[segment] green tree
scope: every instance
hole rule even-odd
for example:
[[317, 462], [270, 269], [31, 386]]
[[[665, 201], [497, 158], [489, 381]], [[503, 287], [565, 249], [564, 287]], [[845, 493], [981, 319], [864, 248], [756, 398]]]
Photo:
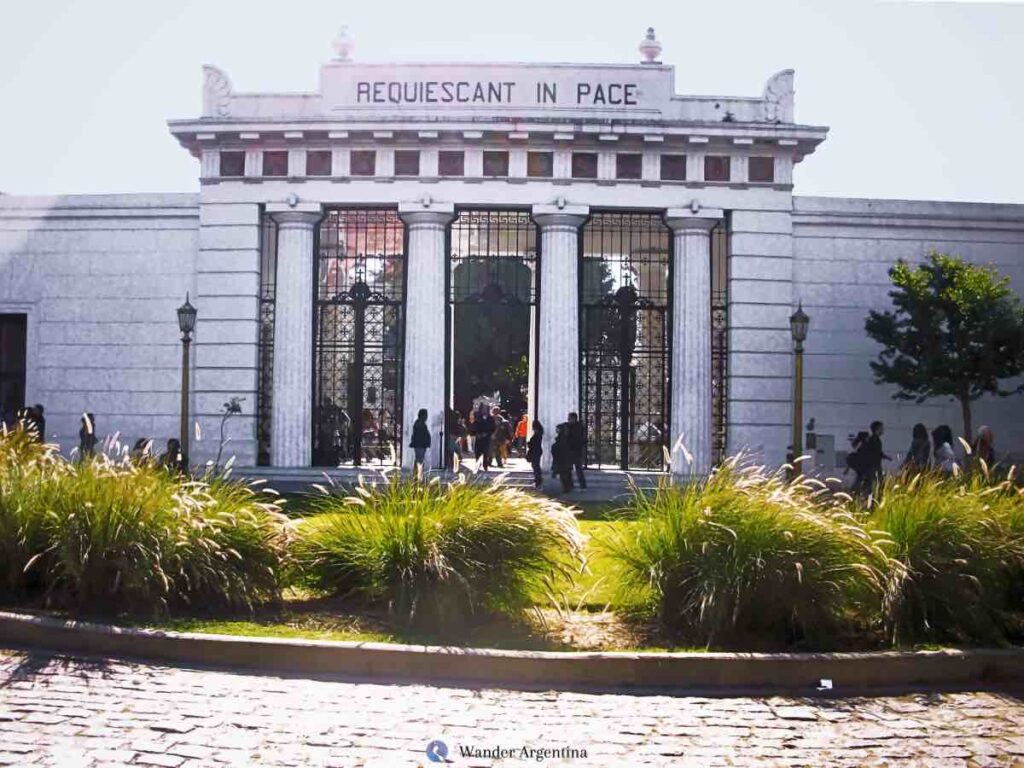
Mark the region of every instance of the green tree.
[[871, 365], [877, 382], [895, 384], [899, 388], [893, 398], [920, 402], [932, 397], [950, 397], [961, 404], [964, 433], [968, 440], [972, 434], [971, 403], [986, 393], [1006, 396], [1024, 391], [1024, 384], [1003, 387], [1000, 381], [1024, 374], [1024, 311], [1007, 278], [993, 268], [970, 264], [963, 259], [932, 251], [927, 262], [914, 268], [901, 260], [888, 271], [895, 289], [890, 292], [894, 310], [883, 312], [871, 311], [864, 325], [869, 336], [885, 348]]

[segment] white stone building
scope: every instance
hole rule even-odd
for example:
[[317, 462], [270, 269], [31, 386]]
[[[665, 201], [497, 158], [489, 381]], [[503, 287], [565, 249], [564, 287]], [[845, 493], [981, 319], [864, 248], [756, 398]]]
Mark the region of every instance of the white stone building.
[[[704, 473], [723, 453], [746, 449], [782, 462], [791, 436], [793, 357], [788, 318], [800, 301], [809, 315], [804, 416], [842, 447], [848, 434], [884, 419], [889, 452], [905, 449], [913, 423], [960, 425], [955, 403], [901, 403], [873, 382], [868, 363], [879, 351], [863, 330], [868, 309], [888, 306], [888, 268], [898, 259], [916, 262], [933, 248], [998, 266], [1024, 292], [1024, 206], [800, 197], [793, 194], [792, 171], [826, 139], [827, 128], [796, 122], [792, 71], [774, 74], [759, 97], [678, 96], [673, 69], [655, 61], [660, 48], [650, 36], [640, 47], [644, 62], [633, 65], [443, 64], [360, 64], [343, 39], [313, 94], [243, 94], [217, 68], [206, 68], [200, 117], [169, 122], [170, 132], [199, 162], [198, 194], [37, 197], [0, 196], [0, 310], [7, 398], [46, 405], [48, 438], [74, 447], [82, 412], [94, 412], [100, 433], [165, 441], [179, 430], [180, 347], [174, 311], [188, 292], [199, 313], [192, 360], [191, 411], [203, 437], [191, 447], [195, 463], [213, 457], [222, 406], [231, 396], [245, 397], [243, 415], [228, 422], [236, 464], [290, 467], [388, 463], [392, 446], [406, 446], [417, 409], [428, 408], [432, 433], [442, 436], [444, 408], [457, 403], [461, 328], [516, 318], [492, 343], [528, 360], [525, 401], [549, 429], [577, 410], [588, 424], [592, 465], [664, 470], [662, 444], [672, 449], [676, 471]], [[1024, 453], [1024, 409], [1019, 396], [979, 401], [974, 422], [994, 425], [1000, 452]], [[432, 463], [440, 463], [442, 439], [436, 439]], [[694, 457], [684, 462], [679, 436]]]

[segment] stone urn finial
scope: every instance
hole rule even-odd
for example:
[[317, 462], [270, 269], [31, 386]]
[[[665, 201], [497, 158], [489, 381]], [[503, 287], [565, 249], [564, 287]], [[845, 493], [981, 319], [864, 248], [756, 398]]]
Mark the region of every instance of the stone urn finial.
[[336, 59], [340, 61], [351, 61], [354, 48], [354, 42], [352, 39], [347, 25], [343, 25], [340, 29], [333, 43], [333, 47], [336, 53]]
[[656, 39], [653, 27], [648, 27], [645, 37], [639, 44], [638, 49], [642, 57], [641, 64], [660, 64], [658, 57], [662, 50], [662, 44]]

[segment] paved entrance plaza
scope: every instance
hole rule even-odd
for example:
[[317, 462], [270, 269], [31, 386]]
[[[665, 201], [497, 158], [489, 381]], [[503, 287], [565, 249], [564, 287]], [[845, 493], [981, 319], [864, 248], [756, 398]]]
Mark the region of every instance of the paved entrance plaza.
[[[0, 658], [0, 764], [74, 766], [135, 764], [164, 766], [239, 765], [431, 766], [424, 749], [432, 739], [445, 740], [453, 765], [511, 765], [836, 766], [1024, 766], [1024, 704], [1019, 692], [922, 694], [848, 698], [739, 697], [711, 698], [677, 694], [650, 696], [485, 690], [315, 680], [166, 667], [119, 661], [1, 653]], [[460, 757], [460, 747], [489, 747], [586, 750], [587, 758], [477, 760]]]

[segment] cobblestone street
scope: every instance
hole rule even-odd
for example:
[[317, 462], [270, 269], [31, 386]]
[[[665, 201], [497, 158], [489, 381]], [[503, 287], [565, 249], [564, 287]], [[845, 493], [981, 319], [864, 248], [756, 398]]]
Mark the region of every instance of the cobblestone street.
[[[841, 699], [743, 698], [518, 692], [311, 680], [48, 656], [1, 653], [0, 658], [0, 764], [74, 766], [131, 764], [165, 766], [235, 765], [394, 766], [429, 765], [424, 748], [433, 739], [444, 740], [454, 765], [663, 765], [684, 766], [773, 765], [796, 766], [928, 765], [939, 767], [1024, 765], [1024, 703], [1007, 694], [961, 693]], [[514, 750], [516, 757], [500, 760], [462, 758], [459, 748], [491, 749], [498, 746]], [[557, 755], [542, 762], [522, 755], [522, 747], [554, 750]], [[586, 751], [586, 758], [558, 757], [564, 747]]]

